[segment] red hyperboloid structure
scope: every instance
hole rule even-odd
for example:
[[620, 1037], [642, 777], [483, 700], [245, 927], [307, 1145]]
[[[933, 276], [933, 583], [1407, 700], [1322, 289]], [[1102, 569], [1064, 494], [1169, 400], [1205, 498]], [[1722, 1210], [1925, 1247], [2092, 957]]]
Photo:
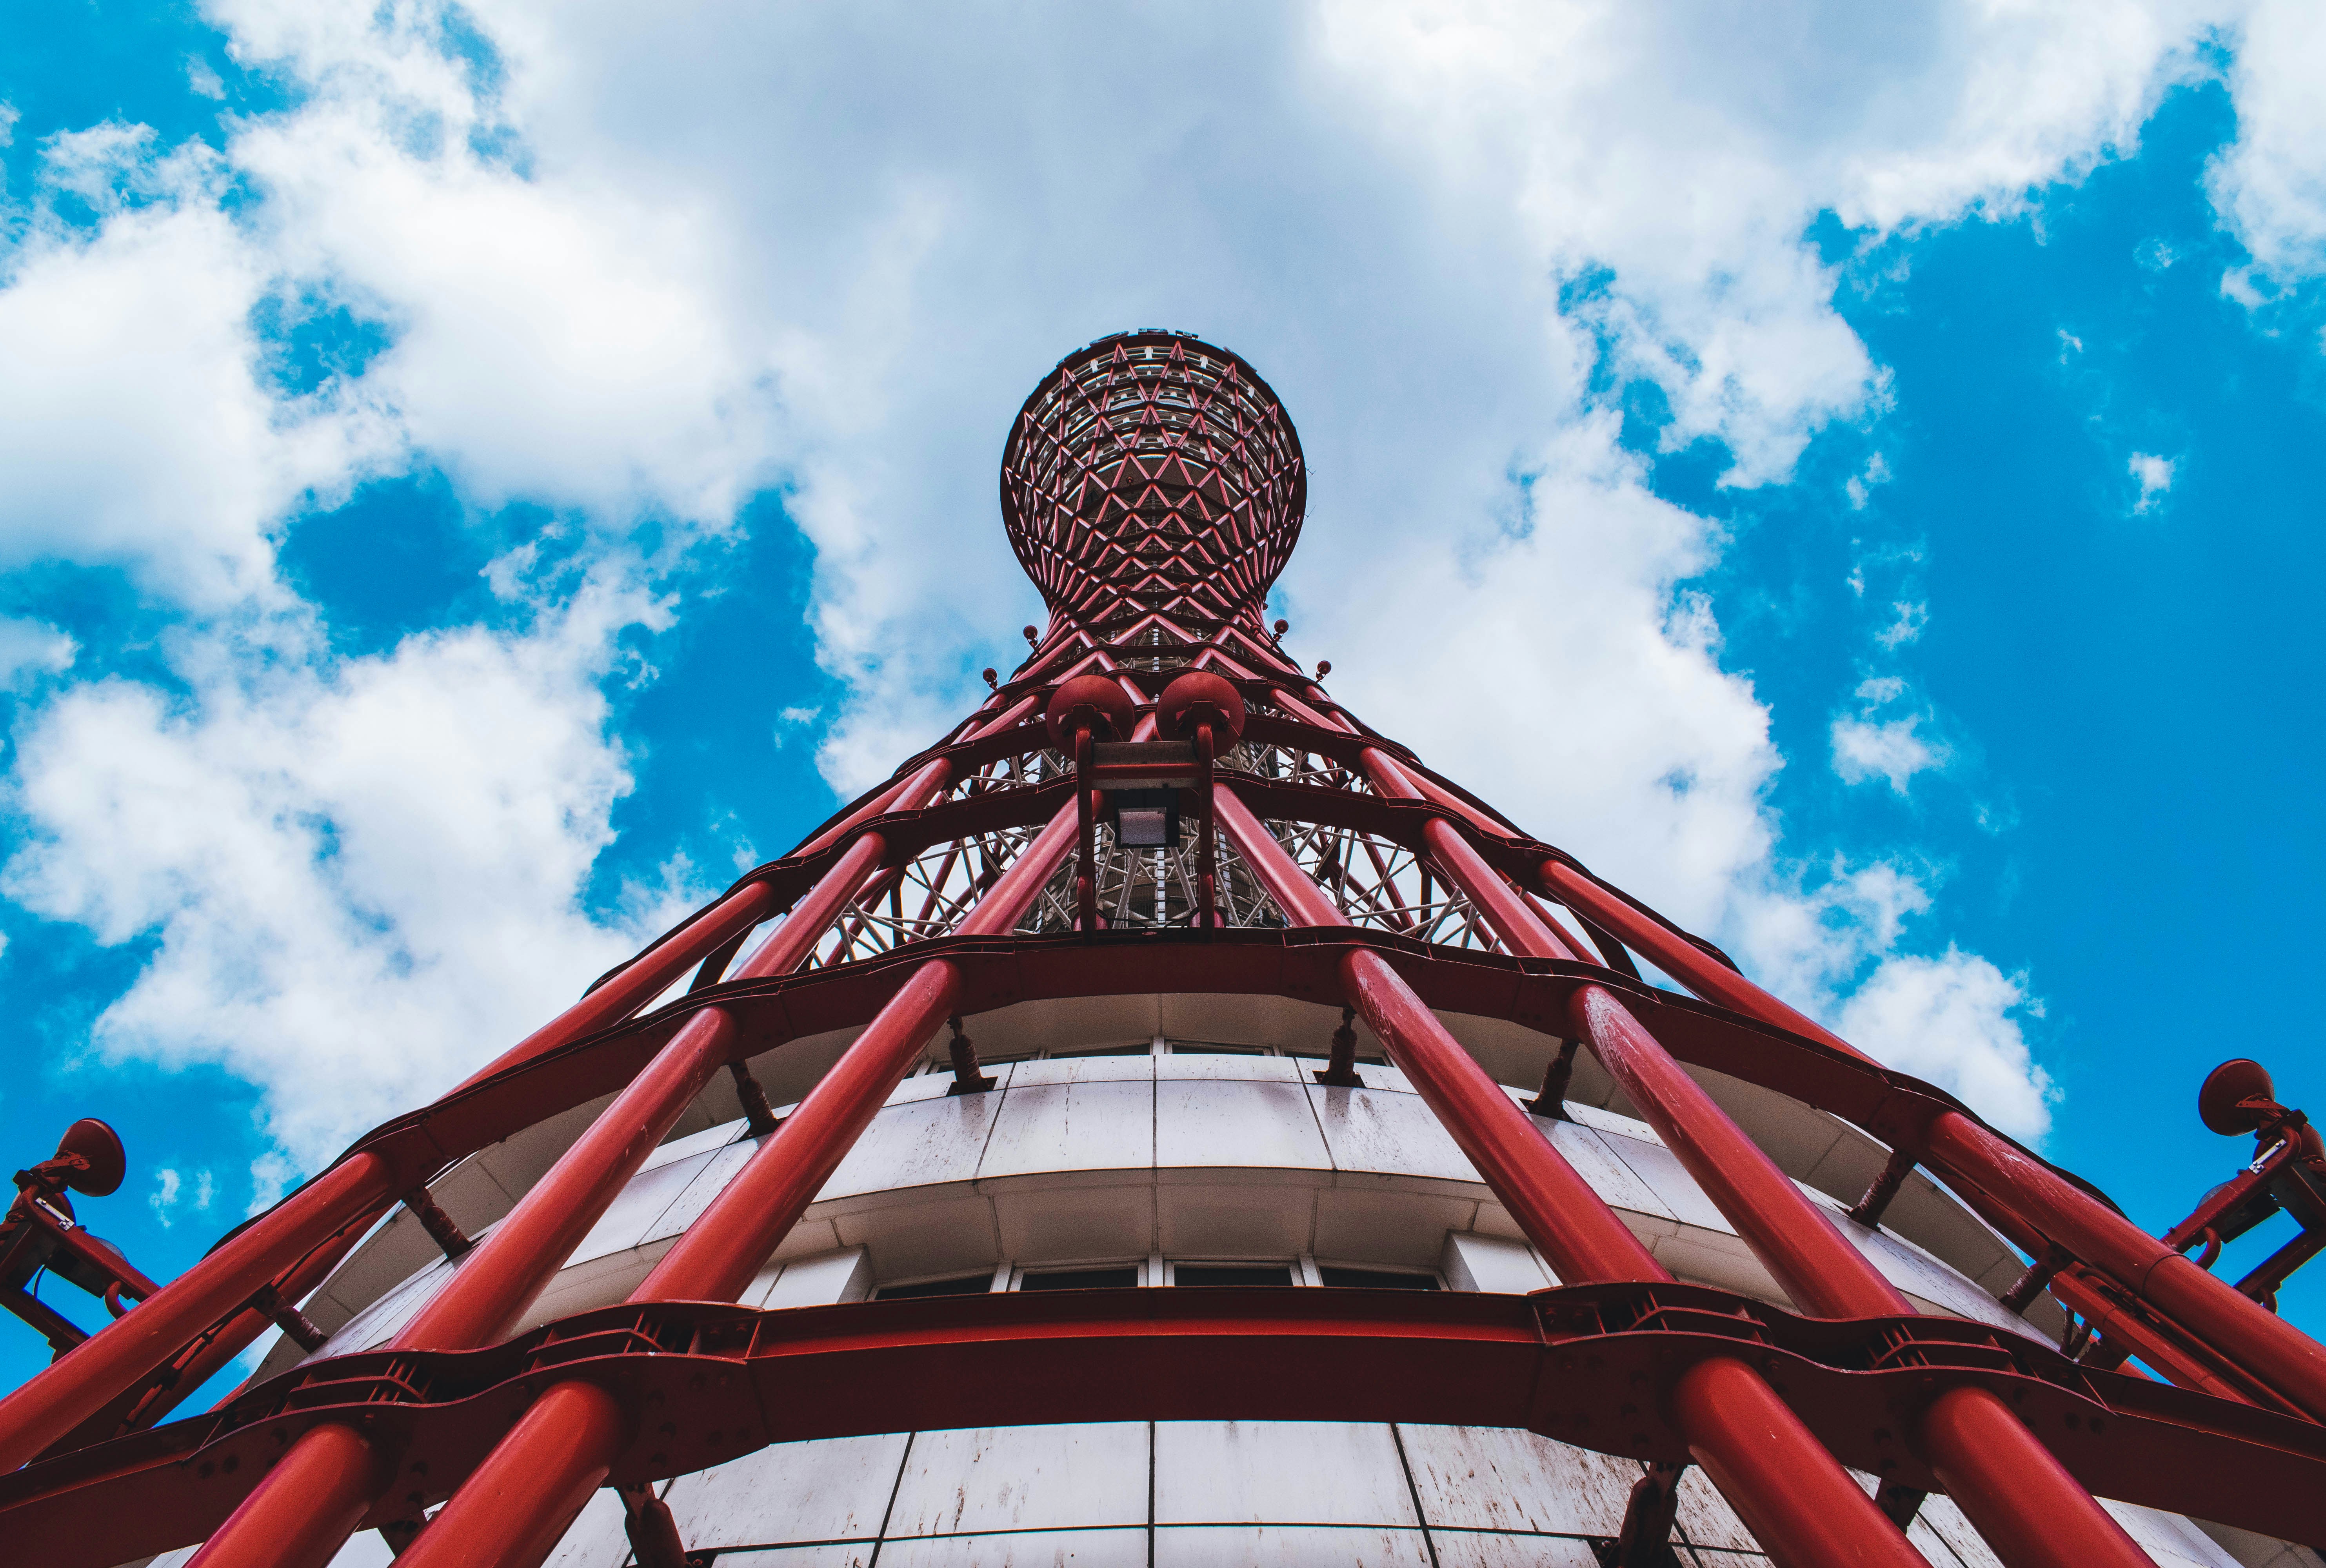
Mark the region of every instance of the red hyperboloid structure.
[[[200, 1568], [321, 1568], [358, 1530], [379, 1530], [412, 1568], [630, 1561], [666, 1568], [745, 1548], [858, 1562], [896, 1546], [913, 1461], [846, 1540], [780, 1535], [761, 1504], [843, 1483], [814, 1456], [874, 1435], [1074, 1426], [1087, 1493], [1145, 1463], [1089, 1561], [1325, 1561], [1319, 1536], [1233, 1535], [1246, 1515], [1157, 1499], [1209, 1422], [1390, 1433], [1411, 1503], [1375, 1533], [1408, 1562], [1882, 1563], [2134, 1564], [2152, 1560], [2106, 1498], [2285, 1541], [2326, 1540], [2326, 1352], [2268, 1309], [2313, 1231], [2238, 1286], [2207, 1272], [2221, 1241], [2285, 1209], [2309, 1227], [2321, 1188], [2318, 1137], [2250, 1063], [2232, 1063], [2206, 1092], [2212, 1125], [2258, 1138], [2255, 1164], [2162, 1239], [1932, 1087], [1883, 1067], [1344, 710], [1284, 654], [1263, 605], [1302, 524], [1301, 446], [1276, 394], [1236, 356], [1186, 335], [1149, 330], [1101, 340], [1062, 362], [1023, 407], [1002, 456], [1002, 515], [1051, 619], [982, 708], [784, 858], [758, 868], [443, 1099], [385, 1125], [168, 1285], [137, 1285], [115, 1322], [0, 1403], [0, 1548], [12, 1561], [102, 1568], [198, 1543]], [[1424, 1460], [1503, 1433], [1540, 1475], [1620, 1477], [1613, 1511], [1528, 1514], [1520, 1475]], [[118, 1148], [92, 1137], [24, 1177], [17, 1238], [55, 1250], [73, 1231], [62, 1186], [118, 1173]], [[161, 1424], [176, 1402], [275, 1323], [291, 1336], [216, 1410]], [[912, 1527], [955, 1563], [1026, 1561], [1033, 1524]], [[1716, 1550], [1679, 1513], [1707, 1477], [1744, 1532]], [[1223, 1462], [1205, 1472], [1221, 1498], [1247, 1481]], [[1511, 1504], [1459, 1524], [1465, 1496]]]

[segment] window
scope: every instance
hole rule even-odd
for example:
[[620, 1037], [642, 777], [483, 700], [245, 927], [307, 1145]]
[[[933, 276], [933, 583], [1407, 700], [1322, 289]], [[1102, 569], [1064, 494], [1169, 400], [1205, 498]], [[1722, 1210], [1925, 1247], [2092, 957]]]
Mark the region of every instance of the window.
[[951, 1296], [989, 1293], [992, 1281], [991, 1270], [981, 1274], [907, 1284], [880, 1286], [875, 1293], [875, 1299], [883, 1300]]
[[1169, 1053], [1176, 1055], [1272, 1055], [1270, 1048], [1260, 1045], [1207, 1042], [1174, 1040], [1169, 1043]]
[[1320, 1266], [1319, 1272], [1323, 1285], [1327, 1287], [1415, 1291], [1435, 1291], [1440, 1287], [1434, 1275], [1324, 1266]]
[[1171, 1266], [1173, 1285], [1183, 1287], [1261, 1286], [1289, 1287], [1294, 1282], [1290, 1266], [1280, 1264], [1199, 1264], [1176, 1263]]
[[1139, 1268], [1135, 1264], [1028, 1274], [1020, 1282], [1019, 1288], [1024, 1291], [1130, 1288], [1139, 1285]]
[[1052, 1060], [1093, 1057], [1141, 1056], [1151, 1054], [1151, 1044], [1146, 1041], [1134, 1044], [1064, 1050], [1052, 1050], [1046, 1054]]

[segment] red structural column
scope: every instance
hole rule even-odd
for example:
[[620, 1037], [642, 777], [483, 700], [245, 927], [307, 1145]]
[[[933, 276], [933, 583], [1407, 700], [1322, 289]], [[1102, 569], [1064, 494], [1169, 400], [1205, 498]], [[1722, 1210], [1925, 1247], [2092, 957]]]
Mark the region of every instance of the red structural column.
[[1975, 1189], [1991, 1202], [2015, 1211], [2078, 1258], [2104, 1273], [2309, 1415], [2326, 1420], [2326, 1349], [2061, 1178], [2038, 1161], [1958, 1112], [1938, 1116], [1925, 1131], [1921, 1155], [1953, 1184]]
[[[0, 1401], [0, 1471], [25, 1463], [140, 1378], [159, 1367], [197, 1334], [239, 1308], [255, 1293], [342, 1227], [382, 1211], [400, 1195], [400, 1185], [379, 1157], [363, 1153], [324, 1173], [119, 1320]], [[772, 895], [762, 884], [742, 887], [692, 922], [675, 937], [602, 986], [468, 1081], [471, 1083], [578, 1040], [627, 1016], [721, 943], [760, 919]]]
[[[1343, 959], [1342, 972], [1349, 995], [1428, 1106], [1564, 1281], [1669, 1280], [1670, 1276], [1516, 1105], [1484, 1072], [1379, 955], [1359, 948]], [[1672, 1412], [1691, 1448], [1722, 1489], [1777, 1562], [1787, 1565], [1921, 1564], [1923, 1559], [1752, 1369], [1723, 1358], [1701, 1397], [1676, 1397]], [[1223, 828], [1290, 921], [1303, 925], [1347, 925], [1347, 921], [1230, 788], [1217, 788], [1215, 807]], [[1781, 1476], [1780, 1497], [1745, 1490], [1765, 1471]]]
[[[394, 1341], [402, 1349], [463, 1349], [498, 1341], [522, 1315], [687, 1107], [733, 1053], [736, 1026], [723, 1008], [698, 1011], [517, 1204]], [[379, 1495], [364, 1471], [342, 1470], [328, 1483], [278, 1465], [195, 1556], [201, 1568], [321, 1568], [346, 1540], [346, 1529], [312, 1556], [306, 1521], [316, 1516], [360, 1519]], [[786, 973], [802, 960], [887, 853], [881, 834], [868, 831], [858, 838], [740, 970], [745, 975]], [[916, 775], [898, 799], [914, 810], [949, 784], [952, 765], [942, 758]], [[309, 1432], [293, 1449], [364, 1442], [348, 1427], [326, 1426]]]
[[[795, 1223], [959, 999], [960, 970], [948, 960], [934, 959], [919, 966], [828, 1072], [634, 1292], [631, 1300], [734, 1300]], [[609, 1471], [625, 1434], [619, 1410], [596, 1415], [595, 1399], [613, 1403], [589, 1384], [558, 1384], [541, 1397], [399, 1560], [405, 1568], [537, 1568], [571, 1519]], [[1029, 844], [961, 924], [960, 935], [997, 935], [1014, 928], [1075, 841], [1075, 812], [1070, 804]], [[591, 1406], [585, 1419], [535, 1419], [544, 1406]]]
[[1540, 868], [1544, 892], [1609, 931], [1703, 998], [1824, 1044], [1862, 1060], [1870, 1060], [1854, 1047], [1563, 861], [1546, 858]]
[[[2050, 1238], [2149, 1304], [2153, 1308], [2313, 1418], [2326, 1420], [2326, 1350], [1970, 1118], [1952, 1113], [1937, 1118], [1926, 1133], [1921, 1156], [1986, 1207], [2020, 1212]], [[1864, 1054], [1559, 860], [1546, 860], [1540, 868], [1546, 892], [1586, 914], [1708, 1000], [1868, 1060]]]
[[[1912, 1315], [1914, 1308], [1720, 1108], [1618, 1000], [1601, 987], [1579, 987], [1571, 1002], [1574, 1027], [1759, 1259], [1803, 1310], [1835, 1319]], [[2043, 1463], [1966, 1475], [1967, 1483], [1982, 1487], [1974, 1514], [2007, 1521], [2012, 1568], [2065, 1568], [2077, 1563], [2136, 1568], [2148, 1561], [2114, 1519], [2045, 1452]], [[1441, 870], [1469, 897], [1513, 951], [1550, 957], [1570, 957], [1530, 906], [1520, 901], [1450, 824], [1433, 820], [1429, 845]], [[1986, 1391], [1971, 1391], [1949, 1404], [1949, 1428], [2006, 1452], [2042, 1450], [2005, 1406]], [[1419, 797], [1401, 767], [1375, 747], [1362, 754], [1375, 787], [1386, 795]]]
[[396, 1197], [400, 1185], [385, 1160], [367, 1152], [326, 1170], [268, 1215], [233, 1236], [175, 1280], [0, 1401], [0, 1471], [14, 1470], [29, 1461], [137, 1379], [159, 1367], [197, 1334], [240, 1307], [253, 1294], [349, 1222], [381, 1210]]
[[311, 1430], [274, 1468], [213, 1536], [213, 1542], [237, 1541], [244, 1546], [215, 1554], [206, 1550], [201, 1560], [222, 1566], [284, 1563], [326, 1563], [344, 1545], [389, 1478], [389, 1469], [369, 1443], [347, 1426], [327, 1425]]
[[[1575, 1028], [1687, 1170], [1796, 1304], [1808, 1313], [1835, 1318], [1909, 1316], [1916, 1310], [1747, 1136], [1616, 998], [1600, 987], [1579, 987], [1570, 1005]], [[1927, 1413], [1916, 1429], [1928, 1460], [1967, 1445], [2022, 1457], [2020, 1463], [1958, 1468], [1948, 1488], [1976, 1522], [1996, 1520], [1997, 1531], [1981, 1530], [2011, 1568], [2073, 1568], [2079, 1564], [2140, 1568], [2149, 1561], [2120, 1526], [2031, 1434], [2002, 1401], [1985, 1389], [1958, 1389]]]
[[[1554, 934], [1525, 903], [1523, 896], [1494, 872], [1458, 830], [1441, 819], [1432, 818], [1424, 824], [1423, 835], [1432, 858], [1449, 878], [1459, 886], [1495, 933], [1512, 951], [1532, 957], [1575, 960], [1579, 955]], [[1376, 747], [1366, 747], [1360, 756], [1377, 791], [1390, 798], [1418, 800], [1425, 798], [1400, 765]]]

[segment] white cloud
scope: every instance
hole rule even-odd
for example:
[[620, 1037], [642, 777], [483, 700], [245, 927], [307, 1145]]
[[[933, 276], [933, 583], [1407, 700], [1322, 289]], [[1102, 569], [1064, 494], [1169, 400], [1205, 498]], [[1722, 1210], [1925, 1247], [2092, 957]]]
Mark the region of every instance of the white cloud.
[[[1159, 321], [1200, 329], [1250, 356], [1289, 399], [1314, 462], [1311, 535], [1285, 588], [1302, 626], [1340, 640], [1342, 692], [1508, 809], [1828, 1007], [1928, 909], [1922, 880], [1895, 864], [1791, 868], [1765, 796], [1782, 764], [1751, 682], [1722, 667], [1714, 608], [1681, 589], [1722, 548], [1712, 524], [1652, 498], [1591, 391], [1595, 366], [1654, 380], [1671, 402], [1668, 442], [1723, 441], [1734, 485], [1779, 482], [1814, 431], [1886, 406], [1885, 376], [1831, 305], [1837, 276], [1802, 237], [1821, 212], [1887, 232], [1996, 210], [2130, 143], [2196, 28], [2131, 5], [1654, 11], [1611, 3], [1244, 13], [701, 6], [641, 31], [628, 6], [485, 0], [462, 13], [498, 52], [488, 70], [445, 52], [442, 6], [217, 0], [236, 61], [283, 78], [292, 107], [237, 120], [216, 154], [105, 126], [51, 145], [46, 179], [98, 209], [90, 227], [35, 212], [0, 292], [0, 561], [116, 564], [200, 618], [179, 651], [191, 698], [103, 682], [57, 697], [23, 734], [17, 803], [39, 835], [9, 872], [15, 897], [114, 941], [156, 932], [159, 955], [98, 1025], [104, 1049], [172, 1062], [219, 1061], [262, 1085], [275, 1132], [302, 1161], [521, 1033], [628, 942], [577, 905], [627, 773], [600, 695], [615, 630], [661, 614], [614, 586], [521, 636], [452, 627], [369, 660], [335, 661], [282, 628], [302, 614], [273, 564], [286, 518], [375, 473], [439, 465], [474, 505], [527, 498], [587, 522], [600, 559], [637, 523], [669, 526], [656, 571], [770, 484], [816, 550], [810, 620], [844, 698], [828, 710], [821, 760], [843, 789], [886, 772], [979, 694], [966, 672], [1009, 648], [1031, 606], [993, 516], [993, 468], [1009, 413], [1058, 354], [1101, 332]], [[387, 347], [305, 392], [273, 384], [252, 313], [265, 303], [350, 311]], [[1938, 755], [1908, 720], [1901, 733], [1848, 752], [1900, 789]], [[1091, 83], [1128, 58], [1173, 90], [1115, 108]], [[515, 594], [535, 559], [520, 546], [490, 580]]]
[[1906, 794], [1913, 775], [1943, 765], [1945, 752], [1917, 734], [1922, 716], [1910, 714], [1875, 723], [1855, 718], [1836, 719], [1831, 725], [1830, 738], [1835, 771], [1846, 783], [1858, 784], [1882, 778], [1901, 796]]
[[247, 660], [221, 636], [191, 643], [180, 663], [193, 694], [183, 701], [117, 679], [81, 686], [51, 703], [21, 738], [14, 807], [33, 840], [6, 865], [6, 893], [36, 914], [85, 924], [107, 945], [146, 937], [158, 945], [133, 986], [98, 1019], [93, 1038], [105, 1056], [181, 1067], [213, 1062], [261, 1088], [267, 1131], [307, 1169], [386, 1113], [430, 1098], [570, 1002], [579, 987], [696, 895], [690, 886], [640, 891], [633, 917], [610, 929], [590, 919], [580, 900], [593, 859], [610, 837], [609, 812], [632, 783], [600, 688], [616, 628], [659, 623], [666, 612], [620, 584], [591, 582], [523, 636], [468, 628], [410, 637], [387, 654], [348, 660]]
[[0, 617], [0, 687], [10, 687], [41, 673], [58, 674], [69, 669], [78, 657], [79, 648], [73, 638], [48, 623], [24, 617]]
[[2038, 1140], [2047, 1129], [2058, 1092], [2048, 1073], [2033, 1062], [2022, 1028], [2023, 1017], [2041, 1016], [2041, 1007], [2027, 997], [2025, 975], [2005, 976], [1990, 960], [1949, 948], [1939, 958], [1899, 954], [1885, 960], [1839, 1009], [1840, 1032], [1890, 1065], [1933, 1082], [1957, 1095], [2005, 1131], [2024, 1139]]
[[[2237, 107], [2238, 138], [2214, 162], [2208, 178], [2215, 205], [2266, 277], [2290, 281], [2326, 272], [2326, 107], [2317, 86], [2326, 75], [2326, 14], [2308, 0], [2261, 0], [2248, 6], [2234, 37], [2228, 79]], [[2224, 290], [2251, 308], [2266, 297], [2233, 274]]]
[[[1950, 748], [1921, 732], [1928, 713], [1906, 713], [1883, 718], [1883, 710], [1903, 699], [1907, 684], [1896, 676], [1865, 680], [1856, 691], [1861, 705], [1857, 714], [1837, 717], [1830, 725], [1829, 736], [1834, 770], [1845, 783], [1855, 784], [1879, 779], [1887, 782], [1896, 793], [1904, 796], [1915, 774], [1942, 767], [1951, 759]], [[1892, 648], [1912, 637], [1894, 638], [1886, 632], [1879, 640]], [[1909, 623], [1904, 612], [1921, 607], [1900, 605], [1901, 619], [1892, 631]], [[1914, 621], [1912, 633], [1919, 636], [1920, 621]]]
[[2135, 515], [2147, 513], [2155, 507], [2169, 492], [2174, 478], [2175, 462], [2157, 455], [2136, 453], [2130, 458], [2127, 471], [2139, 486], [2139, 494], [2134, 506]]
[[1928, 603], [1921, 601], [1894, 601], [1892, 607], [1894, 617], [1892, 624], [1876, 636], [1876, 639], [1884, 648], [1893, 650], [1918, 640], [1929, 623]]
[[156, 1171], [156, 1190], [149, 1196], [148, 1203], [157, 1220], [165, 1229], [174, 1224], [173, 1215], [182, 1181], [180, 1172], [172, 1168], [164, 1167]]

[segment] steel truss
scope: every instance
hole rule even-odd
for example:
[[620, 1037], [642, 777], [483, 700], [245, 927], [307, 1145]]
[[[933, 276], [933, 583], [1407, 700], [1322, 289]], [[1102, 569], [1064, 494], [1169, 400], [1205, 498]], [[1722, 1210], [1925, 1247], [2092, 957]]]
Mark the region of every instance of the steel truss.
[[[1004, 452], [1002, 505], [1012, 543], [1052, 610], [1027, 660], [977, 712], [783, 858], [755, 869], [449, 1096], [388, 1124], [0, 1404], [0, 1539], [62, 1568], [105, 1565], [208, 1536], [199, 1568], [317, 1568], [358, 1527], [394, 1531], [412, 1568], [538, 1563], [592, 1490], [694, 1471], [776, 1440], [919, 1426], [1155, 1417], [1406, 1420], [1516, 1426], [1663, 1465], [1701, 1464], [1780, 1563], [1915, 1563], [1900, 1526], [1928, 1489], [1949, 1492], [2010, 1567], [2145, 1562], [2090, 1490], [2296, 1539], [2326, 1538], [2326, 1351], [1929, 1085], [1884, 1069], [1739, 974], [1724, 956], [1508, 821], [1344, 710], [1284, 654], [1261, 608], [1299, 532], [1306, 478], [1297, 434], [1268, 386], [1233, 355], [1178, 334], [1137, 333], [1072, 355], [1029, 398]], [[946, 1018], [1024, 1000], [1163, 990], [1289, 997], [1354, 1008], [1567, 1286], [1527, 1299], [1228, 1291], [972, 1297], [761, 1313], [730, 1306]], [[1918, 1163], [2027, 1254], [2075, 1322], [2068, 1356], [1970, 1323], [1919, 1316], [1697, 1085], [1685, 1065], [1738, 1077], [1852, 1122], [1895, 1151], [1857, 1212], [1869, 1222]], [[609, 1093], [613, 1100], [386, 1349], [306, 1363], [191, 1420], [155, 1424], [324, 1276], [395, 1202], [434, 1213], [426, 1185], [469, 1153]], [[1431, 1009], [1501, 1018], [1589, 1048], [1802, 1312], [1797, 1316], [1674, 1281], [1443, 1027]], [[853, 1043], [625, 1304], [511, 1338], [510, 1328], [712, 1075], [842, 1028]], [[1132, 849], [1102, 825], [1079, 865], [1080, 822], [1102, 801], [1090, 707], [1062, 738], [1060, 688], [1095, 675], [1132, 756], [1172, 756], [1180, 821], [1214, 823], [1216, 924], [1200, 923], [1201, 837]], [[1191, 675], [1213, 681], [1200, 725], [1173, 708]], [[1641, 982], [1634, 951], [1695, 995]], [[2109, 1370], [2129, 1352], [2180, 1387]], [[641, 1011], [693, 970], [680, 1001]], [[1842, 1466], [1884, 1478], [1870, 1499]]]

